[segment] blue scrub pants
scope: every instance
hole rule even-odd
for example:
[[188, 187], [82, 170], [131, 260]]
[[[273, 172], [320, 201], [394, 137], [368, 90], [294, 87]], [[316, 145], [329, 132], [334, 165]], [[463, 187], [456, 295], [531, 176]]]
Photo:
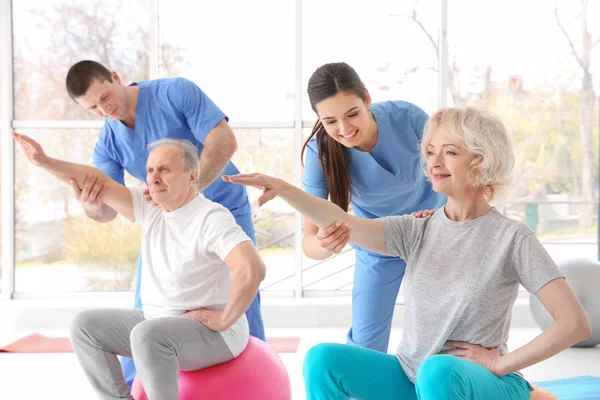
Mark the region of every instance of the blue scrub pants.
[[530, 385], [520, 376], [513, 373], [499, 377], [480, 365], [452, 355], [435, 355], [426, 359], [419, 367], [415, 383], [410, 382], [396, 356], [358, 347], [341, 344], [324, 343], [315, 346], [306, 355], [303, 368], [307, 400], [345, 400], [351, 397], [363, 400], [473, 400], [477, 399], [496, 400], [530, 400]]
[[353, 345], [387, 353], [393, 313], [399, 289], [405, 272], [406, 264], [404, 260], [396, 257], [384, 256], [361, 249], [357, 249], [352, 298], [352, 324], [347, 337], [347, 343]]
[[[254, 300], [246, 312], [246, 316], [248, 321], [250, 335], [265, 341], [265, 334], [263, 321], [260, 306], [260, 292], [258, 292]], [[245, 214], [240, 216], [234, 216], [236, 221], [252, 241], [256, 244], [255, 231], [251, 214]], [[120, 361], [124, 376], [130, 388], [135, 377], [136, 373], [136, 368], [133, 360], [125, 357], [121, 357]], [[140, 294], [141, 272], [141, 253], [137, 265], [137, 280], [134, 304], [134, 308], [139, 309], [142, 305]]]

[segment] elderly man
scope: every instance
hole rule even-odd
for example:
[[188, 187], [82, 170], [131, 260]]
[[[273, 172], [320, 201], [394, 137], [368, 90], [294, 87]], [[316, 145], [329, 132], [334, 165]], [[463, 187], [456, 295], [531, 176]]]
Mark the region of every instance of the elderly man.
[[13, 137], [21, 146], [28, 160], [64, 182], [83, 186], [91, 181], [101, 183], [104, 189], [100, 195], [103, 202], [131, 221], [143, 226], [142, 247], [142, 310], [108, 309], [88, 310], [79, 314], [72, 325], [71, 338], [77, 356], [91, 384], [103, 399], [132, 399], [116, 355], [133, 358], [149, 398], [167, 400], [178, 398], [178, 375], [180, 370], [196, 370], [229, 361], [242, 353], [250, 336], [245, 312], [255, 297], [265, 273], [265, 267], [251, 241], [226, 208], [205, 198], [197, 189], [199, 170], [198, 152], [193, 144], [184, 140], [165, 139], [152, 143], [147, 163], [147, 183], [153, 199], [159, 207], [145, 200], [142, 189], [127, 188], [93, 167], [66, 162], [48, 157], [39, 144], [26, 136], [14, 133]]
[[[66, 77], [66, 88], [70, 97], [85, 110], [106, 119], [93, 152], [93, 164], [115, 181], [124, 184], [124, 171], [143, 182], [146, 178], [147, 144], [162, 139], [172, 138], [189, 140], [200, 151], [200, 162], [199, 191], [209, 200], [217, 202], [230, 210], [236, 221], [255, 243], [255, 233], [250, 206], [245, 188], [229, 184], [218, 178], [223, 173], [230, 175], [240, 172], [230, 160], [237, 148], [236, 138], [228, 123], [228, 118], [212, 100], [195, 83], [183, 78], [163, 78], [124, 85], [118, 73], [92, 60], [83, 60], [71, 66]], [[89, 218], [99, 222], [108, 222], [115, 218], [116, 212], [101, 201], [97, 195], [102, 189], [102, 184], [89, 182], [80, 188], [75, 185], [73, 189]], [[260, 306], [260, 292], [246, 312], [251, 335], [265, 341], [265, 335]], [[135, 375], [135, 367], [129, 359], [123, 357], [122, 362], [126, 378], [130, 384]], [[135, 308], [141, 308], [140, 289], [142, 256], [138, 261], [137, 283], [135, 294]]]

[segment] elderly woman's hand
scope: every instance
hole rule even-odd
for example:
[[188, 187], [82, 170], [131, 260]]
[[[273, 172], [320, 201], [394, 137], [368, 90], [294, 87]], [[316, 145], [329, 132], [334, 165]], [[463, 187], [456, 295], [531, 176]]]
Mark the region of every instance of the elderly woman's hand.
[[439, 352], [442, 354], [453, 355], [476, 363], [484, 367], [493, 373], [498, 376], [505, 375], [499, 370], [498, 366], [500, 358], [500, 353], [498, 348], [489, 349], [489, 350], [479, 345], [471, 344], [467, 342], [459, 341], [446, 341], [445, 346], [454, 348], [452, 349]]
[[263, 192], [261, 196], [257, 200], [257, 205], [260, 207], [280, 194], [285, 187], [290, 185], [280, 179], [257, 173], [252, 173], [250, 174], [240, 174], [228, 176], [223, 176], [222, 179], [226, 182], [254, 187], [262, 190]]

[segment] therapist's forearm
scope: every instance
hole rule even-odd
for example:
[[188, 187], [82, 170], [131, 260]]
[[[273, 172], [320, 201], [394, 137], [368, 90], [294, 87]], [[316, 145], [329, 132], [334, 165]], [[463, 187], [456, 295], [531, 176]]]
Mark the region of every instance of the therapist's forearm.
[[221, 175], [237, 149], [237, 142], [232, 131], [229, 129], [222, 131], [211, 131], [204, 142], [204, 146], [199, 159], [200, 171], [198, 181], [198, 188], [201, 193]]

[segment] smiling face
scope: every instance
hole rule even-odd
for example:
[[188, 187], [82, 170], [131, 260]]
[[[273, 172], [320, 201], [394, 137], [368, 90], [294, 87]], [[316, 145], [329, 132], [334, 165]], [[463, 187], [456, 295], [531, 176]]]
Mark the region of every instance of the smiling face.
[[196, 195], [196, 184], [198, 176], [198, 171], [185, 172], [183, 164], [182, 151], [177, 145], [163, 145], [153, 150], [148, 157], [147, 166], [147, 182], [150, 194], [155, 202], [168, 212], [174, 210], [185, 204]]
[[325, 130], [328, 135], [346, 147], [360, 147], [372, 141], [374, 119], [370, 115], [369, 109], [371, 102], [368, 93], [365, 101], [355, 94], [344, 92], [338, 92], [338, 93], [322, 100], [315, 105], [315, 109]]
[[481, 190], [473, 186], [468, 175], [472, 170], [472, 163], [478, 156], [469, 152], [456, 138], [456, 135], [452, 135], [447, 124], [440, 124], [432, 133], [426, 148], [426, 166], [427, 172], [431, 180], [434, 191], [441, 193], [454, 198], [476, 196], [480, 194]]
[[85, 94], [75, 99], [76, 102], [91, 113], [100, 117], [115, 120], [120, 120], [124, 119], [127, 105], [124, 88], [121, 84], [119, 76], [114, 72], [112, 72], [113, 83], [107, 80], [102, 81], [98, 79], [93, 80], [89, 88]]
[[490, 112], [470, 107], [464, 108], [443, 108], [435, 112], [428, 120], [421, 143], [421, 156], [427, 163], [425, 174], [432, 182], [434, 190], [448, 195], [449, 197], [466, 196], [465, 200], [469, 200], [470, 196], [481, 197], [488, 202], [492, 201], [498, 193], [511, 184], [513, 167], [515, 163], [514, 150], [508, 131], [500, 119]]

